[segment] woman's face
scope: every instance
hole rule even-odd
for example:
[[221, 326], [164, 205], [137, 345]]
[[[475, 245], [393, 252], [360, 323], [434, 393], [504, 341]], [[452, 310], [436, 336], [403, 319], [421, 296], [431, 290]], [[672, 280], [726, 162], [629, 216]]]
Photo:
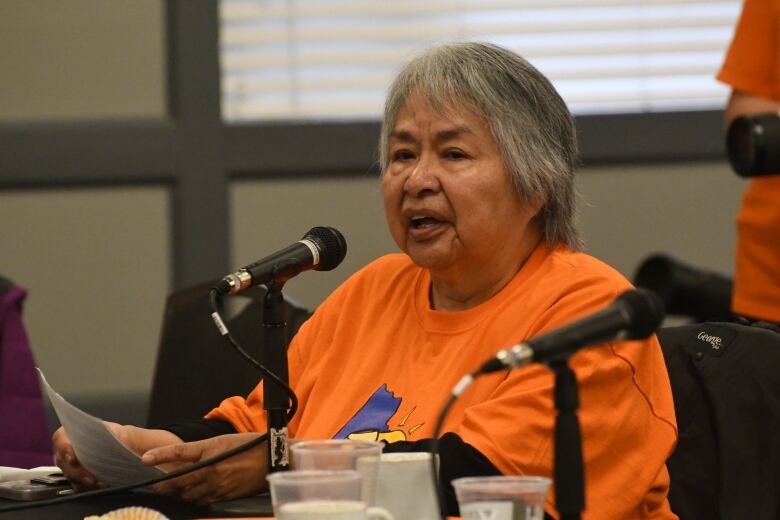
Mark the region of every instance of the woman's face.
[[399, 247], [411, 257], [415, 263], [430, 270], [432, 274], [454, 279], [483, 270], [495, 270], [500, 276], [505, 269], [514, 274], [539, 240], [532, 221], [541, 205], [523, 203], [517, 194], [492, 133], [484, 120], [469, 110], [453, 111], [446, 115], [434, 112], [425, 96], [416, 94], [409, 97], [399, 114], [389, 140], [389, 163], [381, 182], [387, 219], [391, 234]]

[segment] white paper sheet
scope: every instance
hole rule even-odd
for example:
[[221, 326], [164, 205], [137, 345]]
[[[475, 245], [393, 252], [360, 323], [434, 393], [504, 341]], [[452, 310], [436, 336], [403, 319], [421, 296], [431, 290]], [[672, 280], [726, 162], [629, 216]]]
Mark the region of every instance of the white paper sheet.
[[34, 468], [28, 469], [4, 466], [0, 466], [0, 483], [2, 482], [18, 480], [27, 480], [39, 477], [44, 477], [61, 471], [57, 466], [41, 466]]
[[69, 403], [48, 384], [41, 370], [37, 369], [41, 384], [49, 398], [57, 415], [73, 446], [80, 463], [97, 477], [101, 481], [112, 487], [131, 484], [163, 475], [163, 471], [158, 468], [144, 465], [139, 456], [121, 443], [101, 419], [90, 415]]

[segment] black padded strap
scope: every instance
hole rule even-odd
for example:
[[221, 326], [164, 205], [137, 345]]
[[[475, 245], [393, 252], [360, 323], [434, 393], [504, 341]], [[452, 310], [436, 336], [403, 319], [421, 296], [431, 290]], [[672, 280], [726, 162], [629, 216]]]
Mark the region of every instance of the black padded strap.
[[227, 434], [238, 433], [230, 422], [214, 419], [200, 419], [200, 420], [183, 423], [177, 423], [160, 426], [156, 428], [170, 431], [186, 442], [191, 442], [205, 439]]

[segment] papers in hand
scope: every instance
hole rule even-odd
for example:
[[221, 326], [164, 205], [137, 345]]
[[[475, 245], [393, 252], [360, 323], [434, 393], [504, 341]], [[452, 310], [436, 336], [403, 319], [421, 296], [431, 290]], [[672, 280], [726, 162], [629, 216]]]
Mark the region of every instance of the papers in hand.
[[158, 468], [144, 465], [139, 457], [122, 443], [116, 437], [101, 419], [92, 416], [66, 401], [49, 385], [40, 369], [37, 369], [42, 388], [45, 390], [61, 424], [69, 437], [80, 463], [96, 476], [98, 480], [112, 487], [131, 484], [163, 475], [163, 471]]

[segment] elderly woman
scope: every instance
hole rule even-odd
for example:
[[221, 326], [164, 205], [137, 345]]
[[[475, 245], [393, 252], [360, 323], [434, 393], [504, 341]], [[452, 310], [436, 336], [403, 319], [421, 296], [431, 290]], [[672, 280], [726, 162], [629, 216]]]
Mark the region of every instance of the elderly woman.
[[[610, 304], [630, 284], [612, 268], [581, 252], [574, 224], [576, 143], [574, 124], [565, 104], [548, 81], [523, 58], [493, 45], [469, 43], [437, 47], [412, 60], [395, 79], [387, 99], [380, 145], [383, 195], [389, 230], [403, 253], [384, 256], [353, 275], [319, 307], [295, 338], [289, 350], [290, 381], [300, 400], [300, 409], [289, 425], [295, 438], [365, 437], [387, 441], [386, 451], [424, 449], [442, 404], [457, 381], [501, 348], [535, 336]], [[673, 518], [666, 497], [669, 481], [665, 463], [675, 443], [676, 429], [670, 387], [659, 345], [654, 337], [645, 341], [611, 343], [577, 353], [571, 360], [580, 388], [587, 519]], [[458, 401], [445, 424], [441, 447], [442, 480], [473, 474], [551, 475], [553, 463], [553, 376], [545, 367], [533, 366], [481, 377]], [[150, 464], [196, 461], [242, 443], [266, 428], [260, 387], [247, 396], [227, 399], [198, 425], [179, 425], [163, 431], [113, 427]], [[264, 451], [259, 449], [157, 487], [159, 491], [202, 502], [244, 495], [260, 490], [265, 472]], [[78, 464], [63, 433], [57, 433], [60, 465], [74, 479], [83, 482], [91, 475]], [[552, 493], [545, 509], [556, 517]]]

